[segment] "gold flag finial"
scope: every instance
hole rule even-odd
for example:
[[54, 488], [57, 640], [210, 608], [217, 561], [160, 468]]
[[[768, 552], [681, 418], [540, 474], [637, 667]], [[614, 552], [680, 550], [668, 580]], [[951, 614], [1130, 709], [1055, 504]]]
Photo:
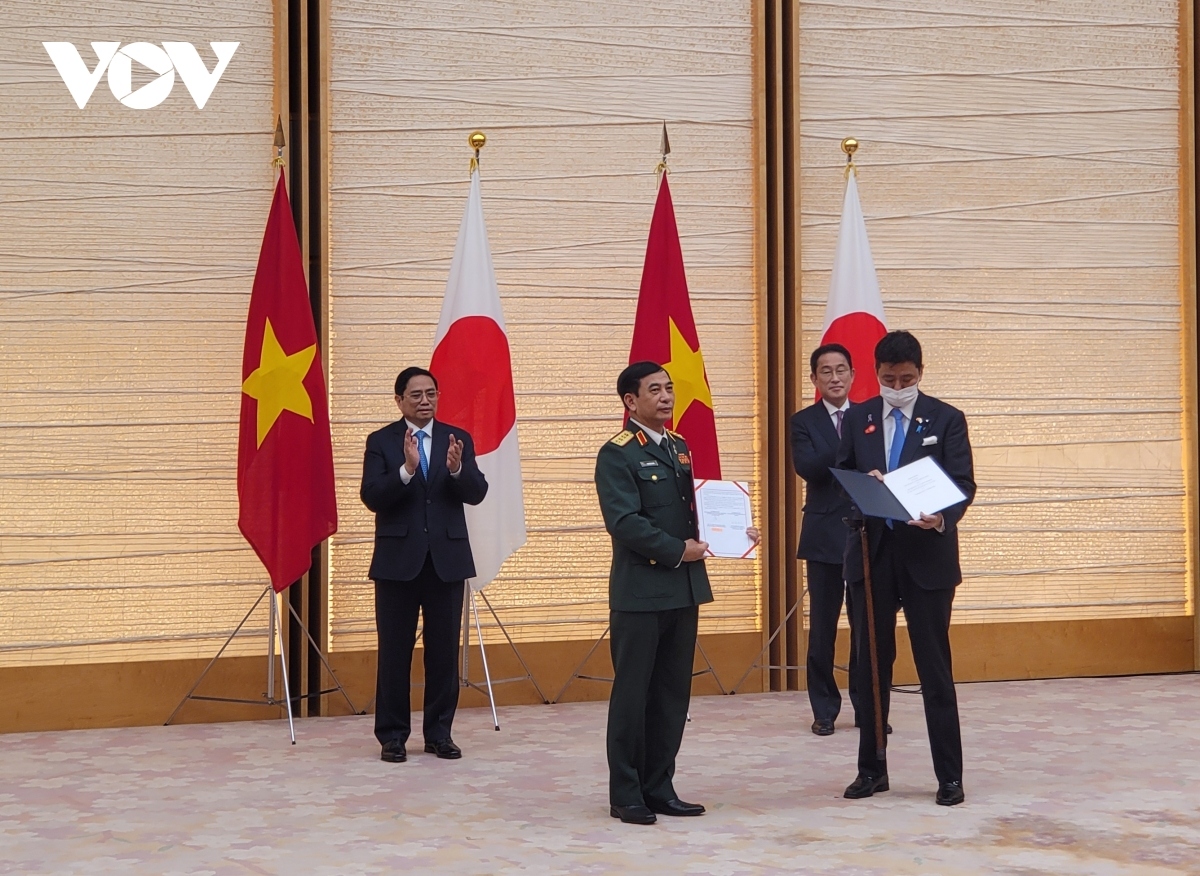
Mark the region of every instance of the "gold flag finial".
[[473, 174], [479, 167], [480, 155], [481, 150], [486, 143], [487, 138], [483, 131], [475, 130], [468, 137], [468, 143], [474, 153], [470, 163], [470, 170]]
[[283, 152], [286, 142], [281, 119], [281, 116], [277, 116], [277, 126], [275, 130], [273, 144], [277, 154], [271, 164], [276, 167], [283, 167], [285, 163], [283, 156]]
[[853, 156], [859, 147], [859, 141], [853, 137], [846, 137], [841, 142], [841, 149], [846, 155], [846, 168], [845, 173], [848, 179], [849, 173], [856, 173], [856, 167], [853, 162]]
[[667, 158], [671, 151], [666, 123], [663, 121], [660, 145], [661, 158], [655, 169], [656, 178], [668, 171]]

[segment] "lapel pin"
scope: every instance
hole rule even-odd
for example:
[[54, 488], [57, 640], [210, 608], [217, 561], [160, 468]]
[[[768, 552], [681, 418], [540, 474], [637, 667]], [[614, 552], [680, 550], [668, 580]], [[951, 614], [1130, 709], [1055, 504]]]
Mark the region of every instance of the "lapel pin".
[[873, 423], [868, 423], [868, 424], [864, 431], [864, 434], [870, 434], [872, 433], [877, 429]]

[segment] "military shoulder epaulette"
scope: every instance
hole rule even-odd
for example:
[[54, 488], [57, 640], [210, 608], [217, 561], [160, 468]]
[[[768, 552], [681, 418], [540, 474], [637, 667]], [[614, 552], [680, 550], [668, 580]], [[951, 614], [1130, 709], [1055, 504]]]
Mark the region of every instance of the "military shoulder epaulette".
[[669, 429], [665, 431], [673, 438], [681, 440], [684, 440], [683, 436], [679, 433]]
[[632, 432], [627, 430], [623, 430], [612, 438], [610, 442], [618, 446], [624, 446], [632, 440], [634, 436]]

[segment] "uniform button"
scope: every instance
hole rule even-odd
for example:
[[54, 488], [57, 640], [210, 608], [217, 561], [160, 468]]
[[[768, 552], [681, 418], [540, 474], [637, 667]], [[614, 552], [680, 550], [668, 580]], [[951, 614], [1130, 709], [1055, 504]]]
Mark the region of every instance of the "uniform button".
[[658, 476], [653, 474], [651, 479], [654, 483], [655, 482], [658, 480]]
[[427, 499], [427, 505], [431, 504], [431, 499]]
[[650, 561], [651, 566], [652, 565], [656, 565], [656, 560], [652, 559]]
[[426, 527], [424, 530], [425, 534], [426, 532], [427, 534], [428, 530]]

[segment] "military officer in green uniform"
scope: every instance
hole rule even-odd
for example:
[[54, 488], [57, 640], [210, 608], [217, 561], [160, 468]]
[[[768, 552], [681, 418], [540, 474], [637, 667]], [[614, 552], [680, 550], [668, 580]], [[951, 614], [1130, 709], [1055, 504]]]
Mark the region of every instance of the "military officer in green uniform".
[[610, 774], [610, 814], [626, 823], [653, 824], [657, 815], [698, 816], [706, 810], [700, 805], [680, 801], [671, 782], [688, 712], [700, 605], [713, 600], [704, 560], [707, 543], [699, 542], [690, 455], [683, 437], [664, 428], [673, 417], [674, 393], [669, 374], [656, 362], [638, 362], [622, 371], [616, 387], [625, 407], [628, 427], [606, 443], [598, 453], [595, 480], [601, 510], [613, 547], [609, 592], [612, 658], [615, 675], [608, 712], [607, 751]]

